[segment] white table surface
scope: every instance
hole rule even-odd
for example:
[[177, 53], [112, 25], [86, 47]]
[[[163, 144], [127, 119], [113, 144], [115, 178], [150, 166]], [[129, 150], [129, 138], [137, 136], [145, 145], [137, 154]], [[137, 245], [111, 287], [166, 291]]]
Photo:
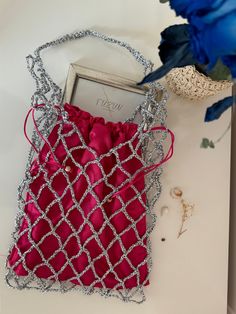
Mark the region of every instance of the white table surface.
[[[215, 139], [223, 133], [230, 119], [229, 111], [218, 122], [207, 124], [203, 122], [205, 109], [218, 97], [199, 102], [190, 102], [172, 94], [168, 103], [168, 126], [176, 133], [176, 144], [174, 158], [165, 166], [162, 179], [163, 191], [156, 207], [158, 215], [158, 223], [152, 235], [153, 245], [153, 269], [150, 286], [146, 288], [147, 301], [141, 305], [125, 304], [115, 299], [104, 299], [98, 295], [86, 296], [75, 292], [66, 294], [52, 293], [42, 293], [35, 291], [19, 291], [8, 288], [4, 281], [4, 271], [5, 255], [10, 242], [10, 235], [13, 230], [15, 213], [17, 209], [16, 196], [17, 186], [23, 174], [27, 151], [29, 147], [23, 135], [22, 129], [23, 121], [29, 106], [34, 84], [26, 68], [25, 56], [33, 51], [39, 45], [58, 36], [76, 29], [93, 28], [127, 41], [150, 58], [158, 65], [157, 47], [160, 30], [172, 23], [179, 22], [166, 5], [162, 5], [156, 0], [124, 0], [116, 1], [98, 0], [74, 0], [60, 1], [50, 0], [34, 1], [0, 0], [0, 103], [1, 107], [0, 124], [0, 145], [1, 149], [0, 182], [0, 314], [25, 314], [34, 313], [55, 314], [69, 313], [104, 314], [109, 313], [190, 314], [226, 314], [229, 214], [230, 136], [229, 132], [214, 150], [202, 150], [199, 146], [203, 136]], [[95, 66], [106, 71], [113, 69], [123, 75], [135, 75], [139, 69], [127, 54], [99, 42], [95, 43], [87, 39], [83, 44], [78, 42], [66, 47], [49, 51], [44, 56], [47, 67], [57, 81], [63, 86], [69, 62], [80, 59], [83, 64], [91, 67]], [[181, 238], [176, 239], [181, 217], [179, 203], [170, 197], [170, 188], [180, 186], [184, 193], [184, 198], [195, 205], [194, 214], [186, 225], [188, 230]], [[160, 208], [167, 205], [170, 209], [168, 214], [160, 217]], [[160, 241], [165, 236], [166, 242]]]

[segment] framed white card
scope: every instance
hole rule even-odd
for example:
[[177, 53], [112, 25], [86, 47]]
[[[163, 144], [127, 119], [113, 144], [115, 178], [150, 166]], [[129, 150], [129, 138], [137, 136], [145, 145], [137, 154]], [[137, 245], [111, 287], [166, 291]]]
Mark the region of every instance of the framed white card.
[[[138, 86], [136, 82], [126, 78], [117, 75], [105, 73], [81, 66], [77, 62], [70, 65], [64, 92], [64, 102], [72, 103], [73, 105], [78, 106], [82, 109], [89, 112], [94, 116], [103, 116], [106, 120], [115, 122], [119, 121], [123, 121], [132, 116], [133, 113], [139, 104], [145, 101], [145, 91], [147, 90], [147, 86]], [[157, 91], [156, 98], [161, 97], [160, 91]]]

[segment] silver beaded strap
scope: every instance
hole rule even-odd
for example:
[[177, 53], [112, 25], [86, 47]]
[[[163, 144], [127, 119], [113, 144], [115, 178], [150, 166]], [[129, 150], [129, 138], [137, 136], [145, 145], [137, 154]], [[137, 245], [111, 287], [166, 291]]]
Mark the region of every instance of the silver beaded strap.
[[[152, 70], [153, 64], [150, 60], [148, 60], [137, 50], [133, 48], [127, 43], [110, 37], [96, 31], [90, 30], [82, 30], [82, 31], [70, 33], [58, 38], [58, 39], [48, 42], [40, 46], [34, 51], [34, 55], [29, 55], [26, 57], [29, 70], [36, 83], [36, 91], [33, 96], [32, 102], [33, 106], [38, 100], [42, 101], [47, 104], [61, 103], [62, 99], [62, 91], [60, 87], [55, 83], [45, 69], [43, 63], [41, 56], [41, 51], [47, 48], [59, 45], [75, 39], [81, 39], [86, 37], [99, 38], [109, 43], [115, 44], [128, 50], [133, 56], [137, 62], [141, 64], [144, 68], [144, 75], [145, 75]], [[45, 95], [51, 91], [49, 99]]]

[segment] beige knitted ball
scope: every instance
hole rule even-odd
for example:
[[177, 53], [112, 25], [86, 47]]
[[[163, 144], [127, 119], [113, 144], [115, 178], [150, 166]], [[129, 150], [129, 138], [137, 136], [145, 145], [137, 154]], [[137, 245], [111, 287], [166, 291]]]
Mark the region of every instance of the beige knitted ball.
[[203, 99], [216, 94], [219, 92], [231, 87], [233, 82], [227, 80], [215, 81], [208, 77], [198, 72], [194, 66], [187, 66], [182, 68], [175, 68], [170, 71], [166, 76], [166, 80], [170, 88], [174, 93], [178, 95], [192, 100], [196, 100]]

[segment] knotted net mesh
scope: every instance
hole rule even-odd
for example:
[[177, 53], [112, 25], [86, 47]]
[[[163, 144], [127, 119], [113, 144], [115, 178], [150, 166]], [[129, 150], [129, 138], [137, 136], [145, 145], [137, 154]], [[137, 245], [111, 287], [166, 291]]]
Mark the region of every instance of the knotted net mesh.
[[[39, 47], [34, 54], [27, 57], [29, 70], [36, 82], [36, 91], [32, 98], [32, 108], [36, 111], [35, 127], [32, 137], [32, 142], [37, 151], [32, 147], [30, 151], [24, 179], [18, 188], [18, 210], [12, 244], [8, 254], [6, 280], [8, 285], [20, 289], [39, 289], [43, 291], [61, 291], [80, 290], [87, 294], [98, 293], [104, 296], [114, 296], [126, 301], [143, 302], [145, 298], [143, 288], [149, 283], [152, 264], [150, 235], [156, 223], [155, 205], [161, 192], [160, 176], [162, 172], [162, 167], [154, 168], [152, 172], [138, 180], [133, 180], [148, 167], [161, 161], [164, 156], [164, 142], [168, 133], [162, 130], [151, 130], [154, 125], [165, 126], [167, 93], [159, 83], [149, 83], [144, 102], [138, 105], [132, 117], [126, 120], [124, 124], [111, 124], [112, 131], [118, 125], [129, 129], [128, 135], [117, 144], [113, 144], [104, 151], [99, 151], [88, 141], [82, 127], [84, 116], [82, 111], [70, 105], [64, 106], [62, 91], [53, 81], [44, 69], [40, 53], [42, 49], [86, 36], [97, 37], [125, 48], [132, 53], [136, 60], [144, 66], [145, 74], [153, 68], [151, 62], [146, 60], [141, 54], [126, 43], [116, 40], [94, 31], [87, 30], [67, 35]], [[97, 118], [86, 113], [90, 122]], [[162, 99], [158, 102], [157, 97], [162, 92]], [[95, 143], [103, 139], [94, 137]]]

